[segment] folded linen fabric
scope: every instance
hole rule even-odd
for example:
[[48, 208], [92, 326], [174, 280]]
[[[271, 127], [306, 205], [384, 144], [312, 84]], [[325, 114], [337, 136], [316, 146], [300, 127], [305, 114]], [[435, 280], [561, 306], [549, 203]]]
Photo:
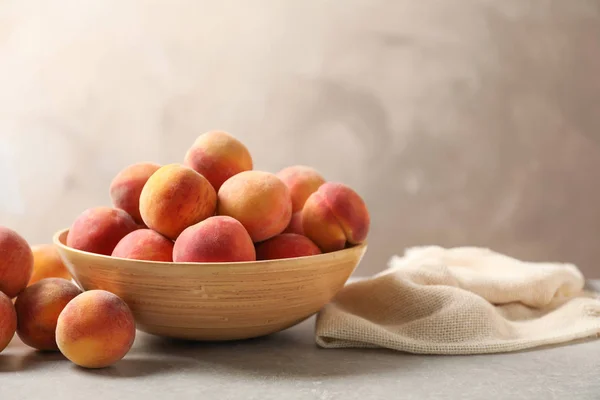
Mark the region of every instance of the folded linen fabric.
[[413, 353], [430, 354], [477, 354], [515, 351], [545, 345], [563, 343], [600, 334], [600, 300], [596, 294], [584, 290], [585, 281], [583, 275], [575, 265], [564, 263], [525, 262], [484, 248], [472, 247], [444, 248], [437, 246], [425, 246], [406, 249], [404, 256], [393, 256], [386, 270], [372, 277], [347, 284], [318, 314], [315, 332], [317, 345], [324, 348], [386, 348]]

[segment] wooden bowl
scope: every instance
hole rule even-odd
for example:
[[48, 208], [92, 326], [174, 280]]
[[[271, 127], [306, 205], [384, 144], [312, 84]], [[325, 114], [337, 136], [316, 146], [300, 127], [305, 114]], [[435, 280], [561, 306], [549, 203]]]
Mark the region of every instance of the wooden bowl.
[[335, 252], [312, 256], [277, 260], [229, 263], [175, 263], [131, 260], [100, 255], [77, 250], [66, 246], [67, 229], [56, 233], [53, 239], [64, 262], [75, 280], [84, 290], [101, 289], [115, 293], [129, 305], [135, 316], [137, 328], [142, 331], [161, 336], [185, 339], [219, 341], [252, 338], [277, 332], [297, 324], [320, 310], [344, 285], [361, 260], [368, 246], [364, 244]]

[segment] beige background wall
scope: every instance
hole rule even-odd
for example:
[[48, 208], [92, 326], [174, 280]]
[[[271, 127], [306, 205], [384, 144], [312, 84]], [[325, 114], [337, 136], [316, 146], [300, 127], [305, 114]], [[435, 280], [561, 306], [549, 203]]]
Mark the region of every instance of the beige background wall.
[[48, 241], [55, 230], [66, 226], [83, 208], [108, 203], [107, 188], [112, 177], [127, 164], [147, 159], [163, 163], [179, 161], [197, 134], [212, 128], [226, 129], [242, 139], [252, 151], [258, 169], [275, 171], [289, 164], [304, 163], [318, 167], [328, 179], [347, 182], [363, 195], [372, 211], [371, 247], [357, 274], [370, 274], [383, 269], [389, 256], [417, 244], [482, 245], [525, 259], [573, 261], [590, 276], [600, 277], [600, 125], [600, 1], [467, 1], [359, 0], [247, 1], [43, 1], [5, 0], [0, 3], [0, 223], [16, 228], [31, 242]]

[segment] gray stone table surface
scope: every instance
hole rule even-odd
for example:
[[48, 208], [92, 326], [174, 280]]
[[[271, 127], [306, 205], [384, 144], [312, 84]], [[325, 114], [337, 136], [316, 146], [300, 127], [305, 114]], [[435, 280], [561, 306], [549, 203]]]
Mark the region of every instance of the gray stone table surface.
[[88, 370], [77, 367], [64, 359], [60, 354], [42, 353], [31, 350], [15, 338], [4, 352], [0, 353], [0, 400], [61, 399], [179, 399], [261, 399], [314, 399], [323, 400], [346, 399], [600, 399], [600, 340], [588, 340], [559, 346], [507, 354], [464, 356], [420, 356], [385, 350], [339, 349], [320, 349], [313, 343], [314, 317], [294, 327], [267, 337], [232, 343], [193, 343], [169, 340], [139, 333], [131, 351], [123, 360], [106, 369]]

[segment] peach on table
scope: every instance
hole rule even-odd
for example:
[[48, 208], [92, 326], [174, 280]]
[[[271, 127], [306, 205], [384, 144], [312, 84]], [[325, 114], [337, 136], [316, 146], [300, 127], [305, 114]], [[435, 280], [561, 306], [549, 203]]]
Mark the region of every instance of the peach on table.
[[134, 317], [126, 303], [115, 294], [102, 290], [89, 290], [79, 295], [69, 302], [60, 314], [57, 321], [56, 334], [57, 345], [63, 355], [77, 365], [88, 368], [102, 368], [114, 364], [127, 354], [134, 342], [136, 331]]
[[32, 251], [27, 241], [15, 231], [6, 227], [0, 226], [0, 292], [2, 292], [11, 299], [18, 295], [27, 285], [33, 272], [33, 268], [34, 260]]
[[31, 247], [34, 259], [33, 272], [28, 284], [29, 286], [45, 278], [56, 277], [58, 278], [71, 279], [71, 276], [68, 270], [64, 264], [56, 248], [53, 244], [41, 244], [32, 246]]
[[25, 344], [36, 349], [45, 351], [58, 350], [55, 337], [56, 326], [59, 315], [64, 308], [73, 298], [82, 293], [81, 289], [68, 280], [60, 278], [45, 278], [26, 288], [18, 297], [15, 303], [15, 307], [18, 319], [17, 334]]
[[4, 350], [12, 339], [16, 331], [17, 325], [17, 315], [13, 303], [9, 297], [2, 292], [0, 292], [0, 353]]

